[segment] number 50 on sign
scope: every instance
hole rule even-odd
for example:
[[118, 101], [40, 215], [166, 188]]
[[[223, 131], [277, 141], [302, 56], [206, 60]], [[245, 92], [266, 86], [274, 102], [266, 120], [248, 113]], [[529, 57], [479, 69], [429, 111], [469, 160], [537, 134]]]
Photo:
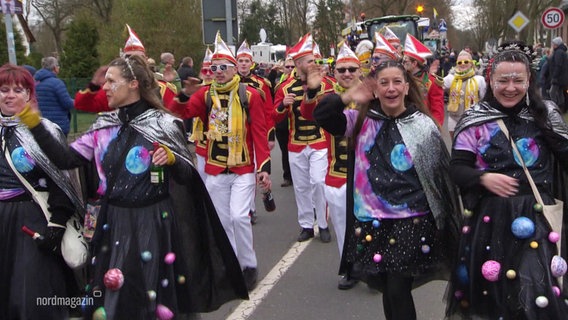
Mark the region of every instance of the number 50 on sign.
[[565, 17], [564, 12], [560, 8], [552, 7], [545, 10], [541, 18], [541, 21], [544, 27], [550, 29], [555, 29], [559, 27], [563, 24]]

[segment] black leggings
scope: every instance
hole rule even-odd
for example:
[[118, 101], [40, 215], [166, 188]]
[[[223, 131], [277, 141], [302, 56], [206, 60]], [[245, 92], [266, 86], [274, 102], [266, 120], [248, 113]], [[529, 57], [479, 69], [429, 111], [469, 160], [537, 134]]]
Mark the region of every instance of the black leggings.
[[384, 278], [383, 303], [384, 313], [387, 320], [416, 320], [416, 312], [412, 294], [412, 290], [413, 278], [399, 275], [387, 274]]

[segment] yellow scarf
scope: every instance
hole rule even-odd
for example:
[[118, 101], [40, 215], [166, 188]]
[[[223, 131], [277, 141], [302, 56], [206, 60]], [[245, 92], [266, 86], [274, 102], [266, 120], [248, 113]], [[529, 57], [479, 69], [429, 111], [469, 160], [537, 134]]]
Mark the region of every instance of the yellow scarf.
[[[190, 140], [195, 141], [201, 141], [205, 140], [204, 137], [204, 126], [202, 121], [201, 118], [197, 117], [193, 119], [192, 126], [192, 133], [190, 137]], [[207, 85], [211, 84], [211, 80], [203, 83], [203, 85]]]
[[[475, 76], [475, 71], [473, 68], [469, 68], [469, 69], [463, 72], [456, 72], [454, 78], [450, 87], [449, 95], [448, 112], [457, 112], [459, 108], [460, 102], [463, 96], [464, 110], [466, 110], [471, 106], [479, 101], [479, 89], [477, 81], [474, 76]], [[465, 94], [462, 95], [462, 86], [464, 80], [466, 80], [465, 89]]]
[[200, 118], [197, 117], [193, 119], [192, 132], [191, 137], [190, 135], [190, 140], [195, 141], [200, 141], [204, 140], [203, 123]]
[[[243, 151], [245, 139], [245, 133], [243, 112], [238, 93], [240, 79], [239, 75], [235, 75], [232, 80], [224, 84], [220, 84], [215, 81], [211, 84], [210, 91], [212, 102], [212, 108], [209, 116], [209, 120], [207, 138], [214, 141], [222, 141], [223, 136], [227, 136], [228, 146], [228, 151], [227, 166], [236, 166], [243, 163]], [[223, 110], [218, 94], [229, 94], [227, 106], [227, 111]]]

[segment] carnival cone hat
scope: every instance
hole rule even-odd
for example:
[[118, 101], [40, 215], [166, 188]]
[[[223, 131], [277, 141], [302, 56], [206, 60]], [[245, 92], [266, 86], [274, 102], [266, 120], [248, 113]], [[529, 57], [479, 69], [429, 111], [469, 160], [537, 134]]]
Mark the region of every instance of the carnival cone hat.
[[426, 58], [432, 55], [432, 52], [423, 44], [420, 41], [410, 34], [407, 34], [403, 51], [404, 55], [411, 57], [418, 61], [422, 64], [426, 64]]
[[203, 67], [207, 67], [211, 66], [211, 64], [213, 53], [210, 49], [211, 48], [207, 47], [205, 53], [205, 54], [202, 65]]
[[358, 64], [356, 65], [361, 65], [361, 63], [358, 58], [345, 42], [342, 42], [341, 46], [339, 47], [339, 51], [337, 57], [336, 64], [342, 63], [345, 62], [352, 62]]
[[216, 35], [215, 46], [214, 52], [212, 56], [211, 60], [227, 60], [237, 66], [237, 62], [232, 52], [225, 42], [223, 40], [219, 31], [218, 31]]
[[123, 54], [128, 55], [136, 54], [137, 53], [141, 53], [145, 55], [145, 48], [137, 34], [132, 29], [127, 23], [126, 26], [128, 33], [128, 37], [124, 46], [123, 53]]
[[315, 59], [322, 59], [323, 57], [320, 50], [319, 46], [314, 40], [313, 45], [313, 54]]
[[396, 35], [390, 28], [385, 26], [382, 31], [383, 34], [386, 40], [391, 44], [396, 44], [400, 45], [401, 41], [400, 40]]
[[313, 39], [311, 33], [307, 33], [302, 37], [296, 45], [294, 45], [290, 51], [290, 54], [294, 60], [296, 60], [307, 55], [312, 54], [313, 54]]
[[246, 40], [247, 39], [245, 39], [237, 51], [237, 55], [236, 58], [238, 59], [242, 56], [250, 58], [251, 62], [253, 58], [253, 54], [252, 51], [249, 46]]
[[392, 59], [393, 60], [397, 60], [398, 58], [397, 50], [389, 43], [385, 37], [378, 32], [375, 32], [375, 44], [374, 53], [378, 53], [386, 55]]

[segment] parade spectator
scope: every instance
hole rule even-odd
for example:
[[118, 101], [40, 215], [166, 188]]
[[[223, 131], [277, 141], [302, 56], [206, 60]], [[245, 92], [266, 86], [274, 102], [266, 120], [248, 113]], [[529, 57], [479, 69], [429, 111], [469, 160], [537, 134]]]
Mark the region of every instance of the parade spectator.
[[[385, 319], [417, 319], [411, 289], [440, 275], [448, 267], [453, 244], [458, 238], [457, 216], [458, 212], [457, 193], [448, 173], [449, 155], [436, 123], [429, 115], [429, 110], [423, 106], [423, 99], [417, 84], [403, 65], [395, 61], [387, 61], [380, 65], [374, 77], [365, 78], [362, 83], [341, 94], [330, 94], [322, 100], [314, 111], [314, 116], [319, 124], [331, 134], [349, 136], [353, 148], [350, 152], [348, 172], [346, 241], [343, 252], [340, 272], [350, 272], [353, 278], [363, 280], [371, 287], [381, 290]], [[359, 106], [355, 109], [345, 109], [352, 101]]]
[[[487, 94], [481, 102], [467, 110], [456, 126], [450, 170], [452, 177], [461, 190], [465, 217], [458, 258], [447, 292], [447, 315], [452, 318], [483, 319], [563, 319], [568, 313], [561, 277], [554, 261], [562, 258], [555, 242], [564, 240], [554, 239], [551, 227], [555, 225], [545, 217], [537, 203], [526, 172], [531, 176], [545, 205], [553, 204], [555, 196], [566, 199], [566, 189], [559, 172], [568, 170], [568, 127], [554, 104], [541, 99], [532, 76], [529, 47], [518, 43], [501, 45], [502, 50], [493, 57]], [[564, 195], [554, 194], [557, 189]], [[519, 156], [513, 150], [518, 148]]]
[[196, 77], [198, 76], [193, 69], [194, 63], [192, 58], [190, 57], [184, 57], [177, 71], [179, 77], [182, 84], [185, 79], [186, 81], [188, 77]]
[[561, 37], [557, 37], [552, 40], [552, 47], [553, 51], [549, 61], [549, 71], [551, 87], [550, 90], [550, 95], [552, 99], [558, 106], [562, 112], [566, 112], [567, 110], [566, 104], [568, 103], [568, 63], [567, 48]]
[[[84, 90], [76, 92], [74, 104], [77, 110], [94, 113], [107, 111], [111, 110], [104, 90], [101, 90], [105, 80], [104, 79], [108, 66], [101, 66], [96, 71], [92, 79]], [[145, 48], [138, 36], [127, 23], [126, 27], [129, 35], [122, 50], [123, 57], [128, 57], [138, 55], [146, 58]], [[159, 87], [156, 91], [162, 98], [165, 106], [168, 106], [175, 96], [176, 92], [175, 86], [161, 79], [161, 74], [155, 73], [154, 74]]]
[[406, 41], [403, 51], [404, 55], [403, 60], [403, 64], [408, 71], [412, 74], [414, 78], [420, 85], [421, 91], [423, 95], [424, 103], [430, 111], [430, 113], [440, 126], [442, 126], [444, 122], [444, 111], [443, 84], [443, 80], [438, 78], [437, 76], [429, 72], [426, 58], [432, 55], [431, 51], [422, 43], [410, 34], [407, 34]]
[[542, 48], [542, 56], [539, 61], [538, 74], [538, 83], [542, 97], [547, 100], [551, 100], [550, 93], [551, 82], [550, 75], [549, 62], [551, 53], [550, 48]]
[[[297, 208], [298, 222], [302, 229], [297, 240], [301, 242], [306, 241], [314, 237], [314, 219], [318, 225], [320, 240], [325, 243], [331, 242], [331, 237], [327, 220], [327, 209], [325, 197], [325, 179], [327, 168], [327, 144], [324, 131], [313, 121], [308, 120], [301, 116], [300, 107], [304, 100], [304, 94], [308, 100], [314, 98], [317, 93], [329, 92], [333, 91], [333, 83], [324, 77], [319, 89], [309, 91], [304, 86], [310, 68], [314, 66], [313, 43], [312, 35], [308, 33], [302, 37], [299, 41], [290, 51], [295, 64], [294, 74], [278, 86], [275, 96], [276, 123], [288, 117], [290, 125], [289, 132], [288, 152]], [[369, 61], [371, 51], [366, 57]]]
[[[35, 103], [35, 83], [30, 73], [23, 67], [7, 64], [0, 68], [0, 122], [2, 145], [1, 161], [2, 171], [0, 182], [1, 193], [0, 198], [0, 284], [0, 319], [65, 319], [69, 317], [68, 305], [39, 305], [37, 299], [56, 296], [62, 298], [75, 297], [78, 293], [72, 272], [67, 266], [58, 252], [67, 221], [77, 208], [82, 208], [82, 203], [68, 176], [47, 159], [28, 130], [15, 115], [22, 111], [26, 106]], [[51, 217], [48, 221], [40, 206], [36, 204], [12, 166], [35, 190], [49, 192], [47, 200]], [[37, 122], [41, 122], [56, 143], [66, 144], [66, 139], [60, 128], [49, 120], [37, 118]], [[35, 238], [22, 232], [23, 226], [37, 233]]]
[[158, 67], [158, 73], [162, 76], [162, 80], [174, 85], [176, 89], [175, 91], [176, 93], [180, 92], [182, 87], [181, 85], [181, 81], [180, 77], [175, 68], [175, 57], [172, 53], [168, 52], [163, 52], [160, 56], [160, 63]]
[[62, 129], [63, 133], [67, 136], [70, 130], [71, 111], [74, 106], [74, 101], [67, 90], [65, 83], [56, 76], [60, 70], [59, 61], [54, 57], [44, 57], [42, 60], [42, 68], [35, 73], [34, 78], [36, 82], [37, 101], [43, 116], [55, 123]]
[[[76, 168], [94, 161], [100, 177], [96, 195], [102, 201], [92, 242], [93, 247], [94, 277], [88, 293], [93, 299], [95, 305], [85, 316], [96, 318], [102, 313], [109, 319], [154, 319], [158, 313], [170, 313], [180, 317], [184, 314], [214, 310], [228, 300], [248, 297], [239, 265], [202, 181], [192, 165], [181, 121], [169, 114], [156, 94], [157, 84], [143, 56], [114, 59], [110, 64], [103, 87], [108, 97], [109, 105], [117, 111], [99, 114], [92, 127], [69, 146], [57, 144], [52, 136], [38, 120], [39, 114], [27, 107], [17, 115], [28, 126], [44, 152], [61, 168]], [[159, 166], [164, 175], [151, 179], [153, 166]]]
[[[215, 74], [215, 79], [209, 86], [194, 86], [175, 99], [171, 109], [184, 119], [198, 117], [208, 125], [207, 138], [207, 155], [205, 169], [207, 176], [206, 184], [224, 229], [238, 258], [248, 290], [253, 290], [256, 285], [258, 274], [256, 253], [254, 249], [252, 226], [249, 215], [251, 202], [255, 195], [257, 183], [260, 189], [267, 190], [271, 189], [270, 170], [270, 151], [268, 145], [266, 123], [264, 117], [264, 102], [258, 91], [251, 86], [240, 83], [240, 78], [237, 72], [237, 61], [228, 47], [217, 32], [215, 49], [210, 68]], [[246, 96], [242, 96], [244, 88]], [[211, 100], [210, 106], [207, 100]]]
[[481, 100], [485, 94], [486, 90], [486, 85], [484, 77], [476, 75], [471, 55], [465, 51], [461, 51], [458, 56], [454, 73], [444, 77], [444, 89], [448, 94], [448, 104], [447, 108], [448, 114], [448, 130], [452, 139], [456, 124], [462, 116], [463, 112]]

